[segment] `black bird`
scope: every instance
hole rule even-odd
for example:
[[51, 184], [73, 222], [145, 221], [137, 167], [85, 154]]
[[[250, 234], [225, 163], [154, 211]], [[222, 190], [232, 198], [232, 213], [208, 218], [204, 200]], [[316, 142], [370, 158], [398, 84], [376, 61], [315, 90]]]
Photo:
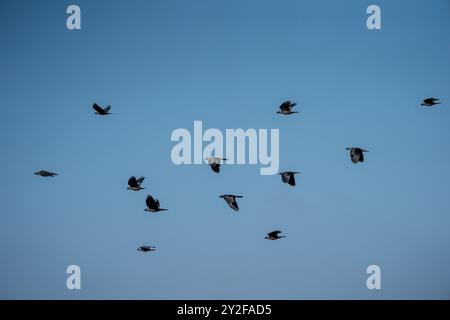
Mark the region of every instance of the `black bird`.
[[244, 198], [241, 196], [234, 195], [228, 194], [224, 194], [226, 195], [220, 195], [219, 197], [224, 199], [229, 206], [231, 208], [236, 211], [239, 211], [239, 207], [236, 201], [236, 198]]
[[156, 251], [156, 247], [152, 246], [145, 246], [145, 245], [140, 247], [136, 250], [143, 252]]
[[228, 159], [217, 157], [207, 157], [206, 159], [211, 168], [213, 172], [218, 173], [220, 172], [220, 169], [221, 161], [225, 161]]
[[158, 199], [154, 199], [150, 194], [148, 196], [147, 194], [146, 202], [147, 208], [145, 208], [145, 211], [153, 212], [166, 211], [169, 209], [164, 209], [160, 208], [160, 204]]
[[50, 172], [45, 170], [41, 170], [41, 171], [36, 172], [33, 174], [38, 175], [44, 177], [53, 177], [59, 175], [56, 173]]
[[368, 150], [365, 150], [358, 147], [348, 147], [345, 149], [350, 151], [350, 153], [351, 161], [356, 164], [356, 163], [360, 162], [364, 162], [364, 157], [363, 152], [368, 152]]
[[135, 178], [137, 177], [133, 176], [128, 180], [128, 185], [127, 189], [129, 190], [138, 191], [144, 189], [146, 188], [141, 187], [142, 182], [144, 181], [145, 177], [141, 177], [137, 179]]
[[280, 231], [276, 230], [278, 231], [273, 231], [267, 234], [268, 235], [264, 238], [266, 239], [271, 240], [275, 240], [286, 237], [284, 236], [279, 236], [279, 234], [283, 231]]
[[436, 98], [426, 98], [426, 100], [425, 98], [421, 104], [421, 106], [425, 106], [430, 107], [437, 104], [441, 104], [440, 99]]
[[288, 183], [289, 185], [294, 186], [296, 185], [295, 178], [295, 174], [297, 174], [301, 172], [296, 172], [287, 171], [279, 173], [281, 176], [282, 180], [284, 183]]
[[95, 114], [101, 115], [102, 116], [112, 114], [109, 112], [111, 108], [111, 107], [109, 104], [108, 106], [104, 108], [101, 107], [96, 103], [93, 104], [93, 109], [95, 110]]
[[296, 113], [299, 113], [296, 111], [292, 111], [293, 107], [297, 104], [290, 101], [284, 101], [279, 107], [280, 110], [276, 112], [279, 114], [288, 115]]

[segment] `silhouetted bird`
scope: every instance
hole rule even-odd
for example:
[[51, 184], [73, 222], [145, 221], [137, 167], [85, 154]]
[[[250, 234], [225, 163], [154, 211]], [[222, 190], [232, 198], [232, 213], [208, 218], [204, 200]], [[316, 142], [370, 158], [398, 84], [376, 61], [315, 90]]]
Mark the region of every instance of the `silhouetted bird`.
[[206, 159], [212, 170], [213, 171], [216, 173], [219, 173], [220, 171], [220, 169], [221, 161], [225, 161], [228, 159], [217, 157], [207, 157]]
[[275, 240], [286, 237], [284, 236], [279, 236], [279, 234], [283, 231], [280, 231], [276, 230], [278, 231], [273, 231], [267, 234], [268, 235], [264, 238], [266, 239], [271, 240]]
[[224, 194], [226, 195], [220, 195], [219, 197], [224, 199], [229, 206], [231, 208], [236, 211], [239, 211], [239, 207], [236, 201], [236, 198], [244, 198], [241, 196], [234, 195], [228, 194]]
[[366, 150], [356, 147], [348, 147], [345, 149], [350, 151], [351, 162], [352, 161], [353, 163], [364, 162], [364, 157], [363, 152], [368, 152], [368, 150]]
[[108, 105], [108, 106], [104, 108], [101, 107], [96, 103], [93, 104], [93, 109], [95, 110], [95, 114], [102, 115], [102, 116], [107, 115], [112, 113], [109, 112], [112, 107]]
[[426, 100], [425, 98], [421, 104], [421, 106], [427, 106], [429, 107], [437, 104], [441, 104], [440, 99], [434, 98], [427, 98]]
[[152, 246], [142, 246], [140, 247], [136, 250], [143, 252], [156, 251], [156, 247]]
[[288, 183], [289, 185], [294, 186], [296, 185], [295, 178], [295, 174], [301, 173], [299, 172], [294, 172], [287, 171], [279, 173], [281, 176], [282, 180], [284, 183]]
[[276, 112], [279, 114], [288, 115], [296, 113], [299, 113], [296, 111], [292, 111], [293, 107], [297, 104], [290, 101], [286, 101], [282, 103], [279, 108], [280, 108], [280, 110]]
[[147, 194], [146, 202], [147, 208], [145, 208], [145, 211], [153, 212], [166, 211], [169, 209], [164, 209], [160, 208], [160, 204], [158, 199], [154, 199], [150, 194], [148, 196]]
[[44, 177], [53, 177], [59, 174], [51, 172], [45, 170], [41, 170], [41, 171], [36, 172], [33, 174], [38, 175]]
[[146, 188], [141, 187], [142, 182], [144, 181], [145, 177], [141, 177], [138, 179], [137, 180], [135, 176], [132, 176], [128, 181], [128, 185], [127, 189], [129, 190], [138, 191], [144, 189]]

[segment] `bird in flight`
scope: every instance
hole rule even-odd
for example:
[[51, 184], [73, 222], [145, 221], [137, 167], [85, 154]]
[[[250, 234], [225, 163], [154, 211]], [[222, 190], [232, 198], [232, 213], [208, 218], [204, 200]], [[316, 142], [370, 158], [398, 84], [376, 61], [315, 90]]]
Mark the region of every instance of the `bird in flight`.
[[348, 147], [345, 149], [350, 151], [350, 153], [351, 161], [356, 164], [356, 163], [360, 162], [364, 162], [364, 157], [363, 152], [368, 152], [368, 150], [365, 150], [358, 147]]
[[296, 107], [296, 103], [294, 103], [290, 101], [284, 101], [279, 107], [280, 110], [276, 112], [279, 114], [286, 115], [294, 114], [299, 112], [295, 111], [292, 110], [295, 105]]
[[426, 100], [425, 98], [421, 104], [421, 106], [425, 106], [430, 107], [437, 104], [441, 104], [440, 99], [436, 98], [427, 98]]
[[113, 114], [109, 112], [111, 108], [111, 107], [109, 104], [108, 106], [104, 108], [100, 107], [97, 103], [94, 103], [93, 106], [92, 106], [95, 111], [95, 114], [103, 116], [106, 115]]
[[56, 173], [50, 172], [45, 170], [41, 170], [33, 174], [38, 175], [44, 177], [53, 177], [59, 175]]
[[138, 191], [146, 188], [141, 187], [142, 182], [144, 181], [145, 177], [143, 177], [143, 176], [137, 179], [135, 178], [137, 177], [133, 176], [128, 180], [128, 185], [127, 189], [129, 190]]
[[273, 231], [267, 234], [268, 235], [264, 238], [266, 239], [271, 240], [275, 240], [286, 237], [284, 236], [280, 236], [279, 234], [283, 232], [281, 231], [280, 231], [276, 230], [278, 231]]
[[226, 195], [221, 195], [218, 197], [223, 198], [230, 208], [236, 211], [239, 211], [239, 207], [237, 203], [236, 198], [244, 198], [241, 196], [234, 195], [228, 194], [224, 194]]
[[152, 246], [147, 246], [145, 245], [140, 247], [136, 250], [143, 252], [156, 251], [156, 247]]
[[159, 200], [154, 198], [149, 194], [148, 196], [147, 194], [146, 202], [147, 208], [145, 208], [145, 211], [153, 212], [166, 211], [169, 209], [164, 209], [160, 208], [160, 205]]
[[287, 171], [279, 173], [281, 176], [282, 180], [284, 183], [288, 183], [289, 185], [294, 186], [296, 185], [295, 178], [295, 174], [297, 174], [301, 172], [296, 172]]
[[213, 172], [218, 173], [220, 172], [220, 169], [221, 161], [225, 161], [228, 159], [217, 157], [207, 157], [206, 159]]

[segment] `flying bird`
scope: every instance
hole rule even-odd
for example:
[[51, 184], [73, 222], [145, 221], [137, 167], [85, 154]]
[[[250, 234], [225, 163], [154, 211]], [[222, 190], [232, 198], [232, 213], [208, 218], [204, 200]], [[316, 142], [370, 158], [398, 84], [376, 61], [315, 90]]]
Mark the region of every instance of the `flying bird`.
[[41, 170], [41, 171], [36, 172], [33, 174], [38, 175], [44, 177], [53, 177], [59, 175], [56, 173], [50, 172], [45, 170]]
[[365, 150], [358, 147], [348, 147], [345, 149], [350, 151], [350, 153], [351, 161], [356, 164], [356, 163], [360, 162], [364, 162], [364, 157], [363, 152], [368, 152], [368, 150]]
[[92, 106], [95, 111], [95, 114], [100, 115], [102, 116], [112, 114], [109, 112], [111, 108], [111, 107], [109, 104], [108, 106], [104, 108], [100, 107], [97, 103], [94, 103], [93, 106]]
[[144, 181], [145, 177], [143, 177], [143, 176], [137, 179], [135, 178], [137, 177], [133, 176], [128, 180], [128, 185], [127, 189], [129, 190], [138, 191], [146, 188], [141, 187], [142, 182]]
[[217, 157], [207, 157], [206, 159], [211, 168], [213, 172], [218, 173], [220, 172], [220, 169], [221, 161], [225, 161], [228, 159]]
[[264, 238], [266, 239], [271, 240], [275, 240], [286, 237], [284, 236], [280, 236], [279, 234], [283, 231], [280, 231], [276, 230], [278, 231], [273, 231], [267, 234], [268, 235]]
[[437, 104], [441, 104], [440, 99], [436, 98], [426, 98], [426, 100], [425, 98], [421, 104], [421, 106], [425, 106], [430, 107]]
[[160, 205], [159, 200], [154, 198], [149, 194], [148, 196], [147, 194], [146, 202], [147, 208], [145, 208], [145, 211], [153, 212], [166, 211], [169, 209], [164, 209], [160, 208]]
[[281, 176], [282, 180], [284, 183], [288, 183], [289, 185], [294, 186], [296, 185], [295, 178], [295, 174], [297, 174], [301, 172], [296, 172], [287, 171], [279, 173]]
[[156, 247], [152, 246], [145, 246], [145, 245], [140, 247], [136, 250], [143, 252], [156, 251]]
[[286, 115], [294, 114], [299, 112], [295, 111], [292, 110], [295, 105], [296, 107], [296, 103], [294, 103], [290, 101], [284, 101], [279, 107], [280, 110], [276, 112], [279, 114]]
[[237, 203], [236, 198], [244, 198], [241, 196], [234, 195], [228, 194], [224, 194], [226, 195], [221, 195], [218, 197], [223, 198], [230, 208], [236, 211], [239, 211], [239, 207]]

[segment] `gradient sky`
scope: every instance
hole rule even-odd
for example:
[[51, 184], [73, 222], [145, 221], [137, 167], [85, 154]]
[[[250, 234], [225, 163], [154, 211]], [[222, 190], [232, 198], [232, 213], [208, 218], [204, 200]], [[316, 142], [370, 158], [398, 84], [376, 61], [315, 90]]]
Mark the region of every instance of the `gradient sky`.
[[[46, 1], [0, 0], [0, 163], [2, 167], [0, 213], [0, 299], [41, 299], [415, 299], [450, 299], [450, 4], [449, 0], [347, 1], [174, 0], [92, 1]], [[202, 120], [204, 128], [280, 128], [280, 170], [301, 171], [295, 189], [281, 183], [280, 176], [260, 176], [258, 165], [225, 166], [218, 176], [207, 166], [175, 166], [170, 159], [172, 131], [177, 128], [193, 129], [193, 120]], [[74, 2], [82, 8], [82, 31], [66, 30], [66, 7]], [[82, 267], [82, 291], [66, 289], [66, 267], [74, 263]], [[366, 289], [366, 268], [375, 263], [382, 269], [382, 291]], [[372, 3], [382, 7], [382, 30], [368, 31], [366, 9]], [[147, 191], [158, 197], [168, 213], [153, 216], [144, 211]], [[351, 144], [369, 149], [364, 164], [353, 165], [345, 148]], [[285, 118], [275, 113], [281, 101], [296, 100], [300, 114]], [[243, 194], [238, 215], [217, 196], [223, 193]], [[136, 192], [125, 190], [130, 175], [144, 175], [146, 191]], [[114, 115], [98, 118], [90, 107], [94, 101], [102, 105], [111, 104]], [[419, 107], [421, 100], [432, 95], [441, 98], [444, 104], [430, 110]], [[287, 237], [278, 241], [263, 240], [266, 232], [281, 229]], [[32, 174], [42, 168], [60, 173], [57, 178], [42, 178]], [[143, 255], [135, 249], [141, 245], [155, 245], [159, 251]]]

